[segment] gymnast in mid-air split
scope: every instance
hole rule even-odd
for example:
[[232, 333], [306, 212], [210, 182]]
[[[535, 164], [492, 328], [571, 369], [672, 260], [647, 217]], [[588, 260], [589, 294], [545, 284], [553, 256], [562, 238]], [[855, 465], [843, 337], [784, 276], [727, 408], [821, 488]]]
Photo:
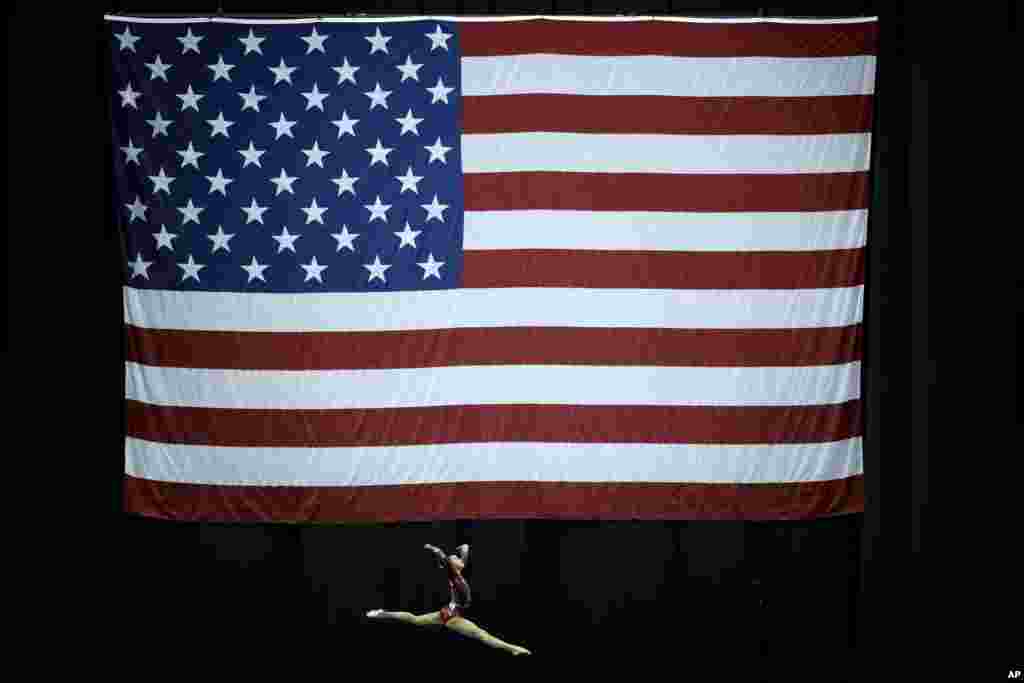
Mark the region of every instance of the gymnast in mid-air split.
[[526, 648], [508, 643], [494, 636], [463, 616], [471, 602], [471, 593], [468, 583], [462, 574], [468, 561], [469, 549], [468, 543], [457, 547], [457, 554], [448, 556], [440, 549], [427, 543], [424, 548], [431, 552], [437, 560], [440, 567], [446, 570], [450, 593], [450, 602], [439, 611], [417, 616], [407, 612], [388, 611], [377, 609], [367, 612], [366, 616], [372, 619], [391, 620], [418, 626], [443, 626], [463, 635], [480, 641], [492, 647], [517, 655], [528, 655], [532, 653]]

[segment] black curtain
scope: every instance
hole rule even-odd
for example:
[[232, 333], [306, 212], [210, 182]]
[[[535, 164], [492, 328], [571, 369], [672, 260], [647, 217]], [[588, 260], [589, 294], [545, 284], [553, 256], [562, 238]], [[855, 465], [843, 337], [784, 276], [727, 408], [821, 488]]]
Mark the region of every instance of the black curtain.
[[[897, 428], [888, 415], [910, 405], [908, 385], [897, 383], [892, 338], [906, 351], [906, 290], [912, 274], [920, 290], [927, 275], [927, 64], [923, 58], [924, 24], [900, 2], [838, 2], [815, 6], [816, 16], [880, 16], [880, 35], [865, 313], [866, 513], [804, 522], [648, 522], [466, 521], [381, 525], [238, 525], [165, 522], [125, 515], [121, 510], [123, 361], [120, 252], [109, 200], [109, 126], [103, 106], [106, 32], [103, 13], [310, 13], [556, 13], [805, 16], [806, 6], [675, 1], [630, 8], [598, 0], [465, 0], [453, 4], [410, 0], [340, 7], [310, 2], [288, 7], [213, 1], [202, 3], [77, 3], [44, 40], [32, 29], [45, 13], [26, 4], [8, 9], [9, 174], [18, 188], [9, 195], [9, 305], [18, 315], [26, 352], [61, 368], [75, 363], [85, 373], [75, 379], [26, 374], [25, 404], [52, 406], [30, 423], [26, 448], [47, 467], [44, 491], [33, 496], [40, 511], [57, 511], [61, 524], [60, 576], [89, 571], [109, 589], [100, 600], [129, 630], [150, 629], [290, 632], [326, 626], [344, 658], [503, 662], [506, 656], [442, 631], [435, 633], [360, 618], [371, 607], [429, 612], [444, 604], [446, 584], [421, 548], [426, 541], [449, 549], [464, 541], [474, 546], [468, 577], [476, 598], [471, 618], [501, 638], [528, 646], [541, 661], [635, 662], [646, 667], [696, 658], [720, 661], [741, 680], [780, 680], [807, 667], [809, 653], [825, 654], [836, 664], [817, 680], [855, 680], [857, 648], [871, 644], [888, 616], [877, 601], [883, 566], [920, 549], [927, 499], [926, 393]], [[935, 374], [927, 350], [928, 300], [913, 311], [917, 346], [926, 345], [913, 370], [927, 382]], [[882, 553], [880, 483], [885, 478], [887, 526], [897, 549]], [[901, 520], [899, 508], [913, 510], [910, 534]], [[74, 406], [53, 400], [70, 390], [78, 397]], [[919, 437], [908, 442], [893, 435], [909, 430]], [[39, 448], [41, 440], [56, 440], [62, 447]]]

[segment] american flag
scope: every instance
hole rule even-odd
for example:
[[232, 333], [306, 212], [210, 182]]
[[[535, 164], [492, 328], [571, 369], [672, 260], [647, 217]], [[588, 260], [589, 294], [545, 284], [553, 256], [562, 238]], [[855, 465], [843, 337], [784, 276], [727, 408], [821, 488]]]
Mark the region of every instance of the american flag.
[[124, 248], [125, 384], [125, 508], [132, 513], [183, 520], [290, 521], [397, 521], [463, 518], [636, 519], [792, 519], [863, 511], [861, 367], [863, 294], [877, 21], [441, 18], [266, 20], [109, 17], [114, 204]]

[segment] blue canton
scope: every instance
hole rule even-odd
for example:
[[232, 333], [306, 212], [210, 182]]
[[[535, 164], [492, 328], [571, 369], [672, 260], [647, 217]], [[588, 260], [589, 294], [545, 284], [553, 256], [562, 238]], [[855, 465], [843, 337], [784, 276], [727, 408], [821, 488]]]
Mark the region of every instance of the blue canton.
[[458, 35], [452, 22], [414, 21], [389, 23], [308, 23], [269, 25], [221, 23], [113, 23], [110, 41], [114, 90], [111, 96], [115, 206], [128, 257], [124, 282], [136, 288], [244, 292], [341, 292], [449, 289], [461, 283], [464, 203], [461, 164], [461, 109]]

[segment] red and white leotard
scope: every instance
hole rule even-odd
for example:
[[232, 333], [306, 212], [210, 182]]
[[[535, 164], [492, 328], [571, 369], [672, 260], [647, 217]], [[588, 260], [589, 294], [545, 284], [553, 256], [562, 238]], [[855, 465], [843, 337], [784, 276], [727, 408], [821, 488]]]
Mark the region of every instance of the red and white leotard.
[[442, 623], [447, 623], [452, 617], [464, 615], [465, 611], [471, 605], [471, 592], [468, 582], [441, 551], [434, 553], [447, 572], [447, 578], [450, 590], [450, 602], [441, 609]]

